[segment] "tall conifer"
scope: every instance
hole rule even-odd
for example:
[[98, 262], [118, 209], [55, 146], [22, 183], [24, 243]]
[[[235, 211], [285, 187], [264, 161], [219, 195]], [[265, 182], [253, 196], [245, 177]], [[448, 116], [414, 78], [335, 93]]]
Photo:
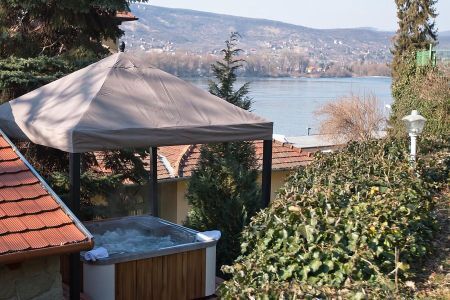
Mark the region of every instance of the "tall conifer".
[[398, 77], [401, 66], [402, 59], [408, 54], [416, 51], [426, 49], [430, 44], [434, 45], [436, 43], [437, 35], [437, 31], [435, 27], [435, 19], [437, 15], [435, 8], [436, 0], [394, 0], [397, 6], [398, 28], [395, 38], [394, 45], [392, 52], [394, 56], [392, 64], [392, 71], [394, 80]]
[[[206, 145], [201, 146], [200, 161], [190, 180], [187, 197], [191, 207], [186, 225], [199, 230], [208, 230], [217, 229], [222, 232], [222, 237], [218, 244], [217, 251], [217, 262], [218, 266], [231, 263], [238, 255], [240, 250], [240, 234], [244, 227], [248, 224], [250, 219], [261, 207], [260, 187], [257, 182], [257, 163], [253, 142], [234, 142]], [[243, 60], [237, 57], [241, 50], [236, 47], [239, 37], [238, 33], [232, 33], [230, 37], [226, 42], [226, 47], [222, 51], [224, 56], [223, 61], [219, 61], [212, 65], [212, 70], [217, 81], [209, 81], [209, 89], [211, 93], [235, 105], [247, 110], [251, 109], [251, 100], [248, 96], [249, 83], [246, 83], [238, 89], [234, 89], [237, 77], [236, 73], [242, 66]]]
[[[1, 0], [0, 5], [0, 103], [11, 100], [100, 59], [110, 53], [103, 45], [104, 40], [119, 38], [124, 32], [119, 28], [120, 22], [115, 16], [117, 12], [129, 10], [130, 0], [96, 0], [74, 1]], [[136, 156], [136, 152], [142, 157], [146, 156], [145, 150], [104, 151], [103, 162], [114, 174], [105, 176], [98, 170], [96, 156], [92, 153], [83, 153], [82, 198], [84, 204], [88, 204], [94, 192], [98, 194], [110, 193], [112, 188], [126, 178], [141, 184], [149, 178], [141, 159]], [[61, 195], [68, 192], [68, 155], [58, 150], [25, 142], [17, 142], [17, 145], [27, 158], [52, 185], [55, 190]], [[134, 0], [131, 2], [147, 2], [147, 0]], [[82, 209], [88, 206], [82, 205]]]
[[416, 109], [429, 120], [424, 130], [424, 134], [442, 135], [448, 133], [448, 99], [449, 91], [447, 83], [448, 79], [434, 65], [416, 66], [416, 55], [417, 51], [428, 49], [430, 44], [434, 46], [437, 42], [437, 31], [434, 20], [437, 15], [435, 6], [438, 0], [396, 0], [398, 23], [399, 27], [394, 41], [392, 69], [392, 95], [394, 100], [390, 117], [390, 134], [403, 137], [406, 133], [402, 119], [405, 115], [409, 114], [411, 110]]

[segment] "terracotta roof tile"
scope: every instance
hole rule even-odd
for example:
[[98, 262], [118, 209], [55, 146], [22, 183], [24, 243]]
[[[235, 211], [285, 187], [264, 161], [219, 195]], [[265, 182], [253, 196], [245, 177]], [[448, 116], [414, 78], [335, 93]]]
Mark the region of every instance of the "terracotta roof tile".
[[30, 231], [23, 233], [22, 236], [27, 242], [31, 249], [32, 248], [43, 248], [47, 247], [52, 246], [48, 241], [41, 233], [41, 231]]
[[10, 146], [8, 142], [4, 139], [0, 139], [0, 149], [5, 148], [10, 148]]
[[0, 174], [7, 173], [14, 173], [27, 170], [28, 169], [24, 163], [21, 160], [17, 159], [16, 160], [4, 161], [0, 161]]
[[46, 227], [55, 227], [72, 223], [72, 222], [68, 216], [60, 209], [58, 209], [58, 210], [50, 212], [40, 214], [37, 216], [40, 220], [40, 221], [44, 223]]
[[[3, 239], [1, 235], [0, 234], [0, 253], [4, 253], [9, 251], [9, 248], [7, 244]], [[1, 230], [0, 233], [1, 234]]]
[[15, 234], [2, 235], [3, 240], [6, 244], [9, 249], [9, 251], [16, 251], [25, 250], [30, 248], [30, 246], [23, 237], [23, 235], [19, 233]]
[[3, 235], [3, 234], [8, 232], [8, 229], [6, 225], [4, 224], [2, 223], [4, 222], [0, 222], [0, 236]]
[[22, 222], [21, 218], [7, 218], [2, 220], [3, 225], [6, 230], [6, 233], [17, 233], [26, 231], [28, 229], [26, 225]]
[[78, 241], [81, 239], [83, 239], [84, 235], [74, 224], [69, 224], [62, 227], [57, 228], [62, 236], [63, 234], [65, 238], [68, 243], [70, 243]]
[[35, 230], [45, 228], [45, 223], [40, 220], [41, 217], [46, 215], [48, 213], [44, 213], [40, 215], [38, 219], [35, 215], [26, 215], [20, 218], [22, 219], [19, 220], [25, 224], [26, 224], [27, 229], [31, 230]]
[[[15, 216], [24, 215], [25, 213], [25, 211], [16, 203], [18, 202], [2, 202], [4, 203], [0, 203], [0, 207], [7, 217], [8, 216]], [[37, 209], [32, 213], [39, 211], [39, 209]]]
[[28, 231], [33, 231], [47, 228], [58, 227], [65, 225], [71, 224], [72, 220], [60, 209], [56, 209], [58, 210], [47, 212], [43, 212], [39, 214], [33, 215], [26, 215], [19, 217], [10, 217], [1, 219], [0, 226], [0, 234], [11, 233], [18, 233]]
[[0, 174], [0, 188], [7, 187], [15, 187], [39, 182], [37, 178], [29, 171], [22, 171], [24, 172], [12, 173]]
[[0, 263], [7, 261], [13, 261], [14, 256], [19, 257], [28, 250], [39, 250], [39, 255], [45, 255], [46, 251], [58, 245], [58, 253], [72, 251], [67, 247], [59, 247], [71, 244], [80, 244], [77, 250], [82, 249], [86, 250], [92, 248], [91, 236], [75, 224], [68, 214], [65, 207], [60, 204], [59, 199], [54, 197], [44, 188], [43, 184], [16, 152], [0, 132]]
[[40, 232], [45, 239], [46, 240], [48, 241], [49, 245], [57, 246], [58, 245], [65, 242], [67, 243], [65, 235], [62, 235], [59, 229], [57, 228], [49, 228], [41, 231]]
[[[2, 147], [0, 153], [0, 161], [6, 161], [15, 160], [17, 159], [17, 155], [13, 150], [11, 147], [6, 147], [8, 148]], [[0, 138], [1, 139], [2, 139], [4, 143], [6, 141], [2, 138]]]
[[22, 200], [23, 199], [34, 199], [46, 195], [48, 196], [48, 192], [43, 188], [41, 184], [37, 183], [33, 185], [28, 185], [28, 186], [17, 189], [17, 191], [20, 195]]
[[20, 194], [18, 189], [14, 188], [0, 188], [0, 202], [8, 200], [9, 201], [20, 200], [22, 199], [22, 195]]

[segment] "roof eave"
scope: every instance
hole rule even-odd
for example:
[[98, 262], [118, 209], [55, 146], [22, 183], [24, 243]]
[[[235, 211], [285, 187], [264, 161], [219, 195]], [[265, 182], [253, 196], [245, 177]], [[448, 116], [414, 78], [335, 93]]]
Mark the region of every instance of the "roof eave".
[[0, 255], [0, 264], [9, 264], [16, 263], [39, 257], [43, 257], [59, 255], [77, 252], [88, 250], [92, 249], [94, 245], [94, 241], [90, 238], [83, 242], [67, 244], [66, 245], [49, 247], [37, 249], [20, 251], [8, 253]]

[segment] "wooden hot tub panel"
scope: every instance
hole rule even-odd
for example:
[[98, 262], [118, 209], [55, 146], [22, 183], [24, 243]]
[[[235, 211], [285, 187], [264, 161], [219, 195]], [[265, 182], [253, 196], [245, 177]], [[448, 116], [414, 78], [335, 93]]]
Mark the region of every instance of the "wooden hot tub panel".
[[205, 296], [205, 279], [206, 257], [205, 249], [197, 250], [139, 260], [120, 263], [116, 264], [115, 271], [115, 292], [116, 300], [161, 299], [176, 299], [176, 300], [201, 298]]

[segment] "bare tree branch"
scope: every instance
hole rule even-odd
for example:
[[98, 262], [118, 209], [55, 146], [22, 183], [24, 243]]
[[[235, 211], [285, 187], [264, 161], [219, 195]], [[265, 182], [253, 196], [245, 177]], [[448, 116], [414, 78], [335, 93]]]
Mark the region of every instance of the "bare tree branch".
[[385, 118], [380, 108], [379, 101], [373, 94], [361, 97], [361, 96], [351, 94], [326, 104], [317, 110], [315, 114], [323, 119], [320, 124], [319, 133], [330, 135], [332, 140], [343, 143], [353, 140], [358, 141], [367, 140], [375, 137], [377, 132], [381, 130], [385, 123]]

